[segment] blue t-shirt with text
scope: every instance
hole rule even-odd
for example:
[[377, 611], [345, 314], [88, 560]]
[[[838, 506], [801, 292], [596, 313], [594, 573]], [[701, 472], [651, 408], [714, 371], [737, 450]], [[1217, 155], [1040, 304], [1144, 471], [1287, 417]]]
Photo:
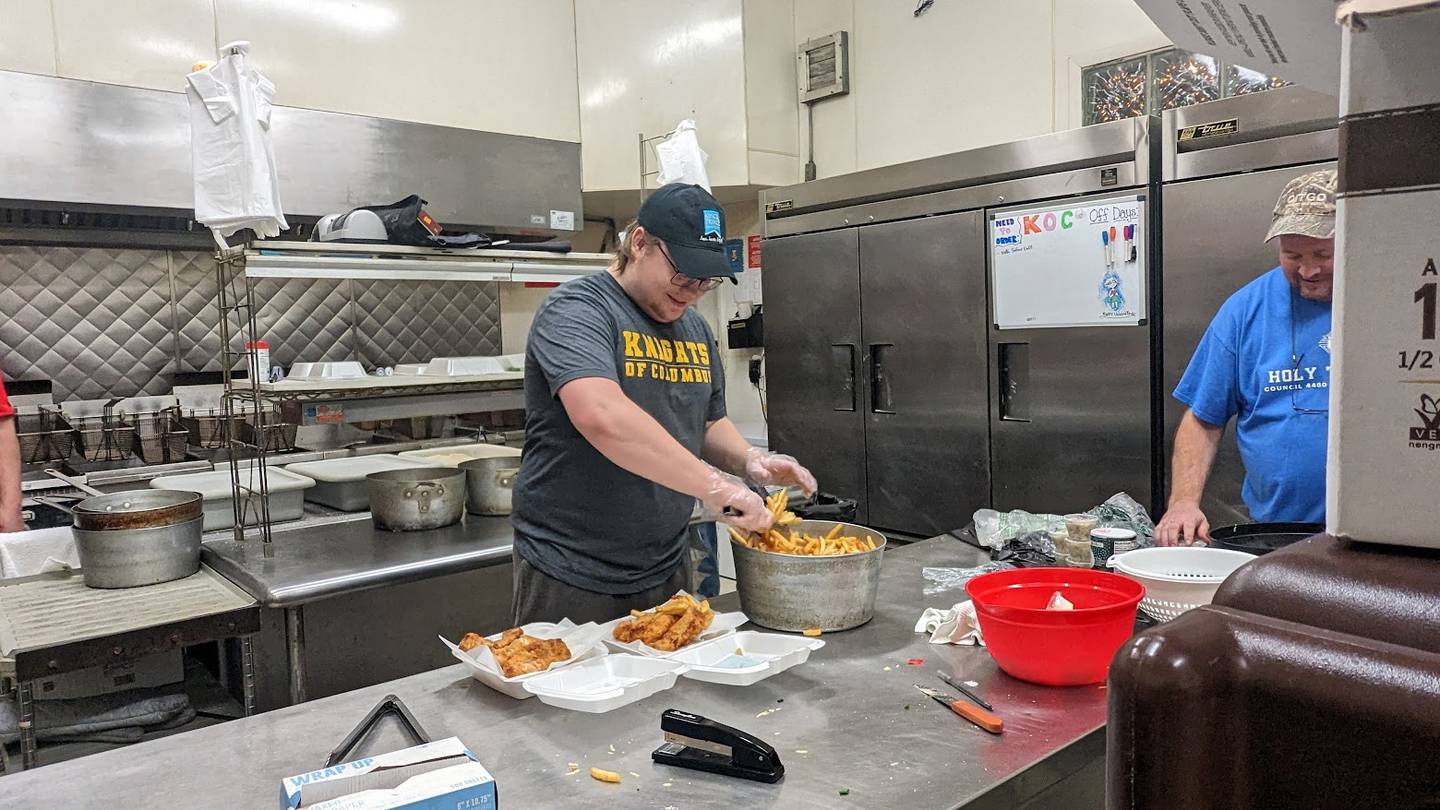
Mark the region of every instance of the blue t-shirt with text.
[[1255, 522], [1324, 522], [1325, 510], [1325, 475], [1329, 405], [1331, 304], [1305, 300], [1290, 285], [1278, 266], [1234, 293], [1222, 306], [1202, 338], [1173, 396], [1204, 422], [1222, 426], [1235, 416], [1237, 441], [1247, 473], [1242, 494]]

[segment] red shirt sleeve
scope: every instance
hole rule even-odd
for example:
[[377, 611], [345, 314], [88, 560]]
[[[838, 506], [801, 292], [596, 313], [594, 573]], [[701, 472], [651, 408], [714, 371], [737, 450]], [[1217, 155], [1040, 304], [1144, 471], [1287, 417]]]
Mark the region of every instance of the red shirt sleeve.
[[15, 410], [9, 401], [4, 388], [3, 379], [0, 379], [0, 418], [9, 417], [15, 415]]

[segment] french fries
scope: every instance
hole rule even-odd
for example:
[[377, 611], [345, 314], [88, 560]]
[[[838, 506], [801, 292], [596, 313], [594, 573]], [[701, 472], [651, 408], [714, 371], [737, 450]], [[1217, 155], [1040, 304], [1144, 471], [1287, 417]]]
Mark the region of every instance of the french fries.
[[788, 509], [788, 490], [781, 489], [766, 499], [766, 507], [775, 517], [776, 526], [764, 534], [747, 534], [729, 526], [729, 532], [736, 542], [749, 548], [775, 553], [808, 556], [840, 556], [873, 550], [877, 547], [873, 537], [841, 536], [843, 526], [838, 524], [824, 535], [811, 535], [783, 528], [800, 522], [800, 518]]
[[591, 767], [589, 773], [592, 779], [603, 782], [617, 784], [621, 783], [621, 777], [619, 773], [612, 771], [605, 770], [595, 767]]

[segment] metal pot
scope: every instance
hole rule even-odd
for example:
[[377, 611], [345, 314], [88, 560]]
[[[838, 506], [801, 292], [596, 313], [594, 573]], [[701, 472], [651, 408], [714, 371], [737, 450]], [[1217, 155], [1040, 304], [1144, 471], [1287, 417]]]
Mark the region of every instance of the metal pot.
[[825, 521], [803, 521], [787, 528], [811, 535], [823, 535], [839, 524], [842, 534], [873, 538], [878, 546], [873, 551], [841, 556], [810, 556], [779, 554], [749, 548], [731, 539], [736, 573], [736, 586], [743, 612], [757, 625], [776, 630], [794, 632], [816, 627], [824, 631], [840, 631], [863, 625], [873, 617], [886, 538], [880, 532], [854, 524]]
[[389, 470], [367, 474], [366, 478], [373, 523], [379, 528], [395, 531], [415, 531], [444, 527], [458, 522], [464, 513], [466, 494], [465, 479], [467, 474], [464, 470], [446, 467], [424, 467], [411, 469]]
[[93, 531], [107, 531], [171, 526], [188, 522], [200, 517], [203, 512], [203, 499], [199, 493], [170, 490], [139, 490], [94, 496], [81, 501], [72, 508], [75, 528]]
[[167, 526], [106, 530], [73, 529], [85, 585], [96, 588], [125, 588], [149, 585], [182, 578], [199, 571], [203, 517], [197, 517], [186, 522]]
[[514, 457], [475, 458], [460, 464], [459, 469], [466, 471], [467, 509], [472, 514], [492, 516], [509, 515], [512, 509], [513, 484], [519, 471], [519, 459]]

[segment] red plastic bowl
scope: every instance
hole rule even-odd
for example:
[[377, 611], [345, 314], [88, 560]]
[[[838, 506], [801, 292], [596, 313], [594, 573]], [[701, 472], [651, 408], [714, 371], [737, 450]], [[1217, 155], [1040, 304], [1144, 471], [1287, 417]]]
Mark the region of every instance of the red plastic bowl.
[[[1000, 668], [1015, 678], [1048, 686], [1062, 686], [1104, 683], [1110, 662], [1121, 645], [1133, 634], [1137, 607], [1145, 592], [1143, 584], [1126, 577], [1092, 569], [1048, 567], [1014, 569], [982, 575], [969, 581], [965, 588], [976, 608], [982, 634], [990, 654]], [[1057, 590], [1076, 607], [1072, 611], [1052, 611], [1044, 608]]]

